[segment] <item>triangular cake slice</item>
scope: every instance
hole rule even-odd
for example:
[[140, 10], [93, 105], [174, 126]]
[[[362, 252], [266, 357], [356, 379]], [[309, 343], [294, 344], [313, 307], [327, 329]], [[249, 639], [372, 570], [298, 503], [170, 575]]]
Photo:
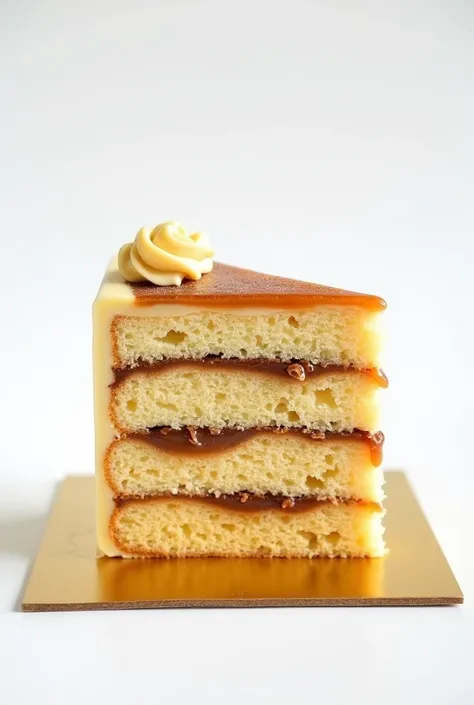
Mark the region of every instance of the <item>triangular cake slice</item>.
[[233, 555], [280, 555], [285, 556], [380, 555], [383, 551], [381, 520], [382, 476], [380, 469], [382, 437], [379, 433], [378, 397], [387, 380], [379, 370], [379, 319], [386, 303], [378, 297], [252, 271], [218, 263], [197, 281], [185, 279], [179, 287], [125, 282], [114, 261], [107, 272], [94, 305], [94, 348], [99, 547], [107, 555]]

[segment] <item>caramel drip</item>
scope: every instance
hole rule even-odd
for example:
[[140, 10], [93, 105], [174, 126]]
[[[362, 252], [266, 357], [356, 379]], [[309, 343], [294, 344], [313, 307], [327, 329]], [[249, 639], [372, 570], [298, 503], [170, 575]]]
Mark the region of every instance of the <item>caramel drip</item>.
[[281, 495], [264, 495], [260, 496], [245, 492], [242, 492], [230, 495], [221, 495], [217, 497], [213, 495], [197, 496], [162, 494], [152, 497], [137, 499], [133, 498], [125, 499], [117, 497], [113, 500], [118, 507], [130, 502], [155, 502], [166, 501], [193, 502], [205, 504], [241, 513], [251, 513], [270, 510], [288, 513], [302, 513], [327, 506], [331, 504], [356, 504], [366, 506], [372, 506], [382, 511], [381, 506], [374, 503], [356, 499], [344, 500], [319, 499], [314, 497], [307, 497], [291, 498]]
[[381, 465], [383, 457], [383, 447], [384, 437], [382, 433], [370, 434], [366, 432], [357, 430], [350, 433], [320, 432], [315, 432], [304, 428], [288, 429], [265, 427], [243, 430], [227, 428], [221, 429], [197, 428], [185, 428], [178, 430], [171, 429], [167, 427], [151, 428], [147, 433], [139, 434], [130, 434], [128, 438], [141, 441], [158, 448], [164, 452], [181, 456], [212, 455], [225, 452], [259, 435], [284, 435], [288, 434], [300, 437], [308, 442], [364, 442], [369, 446], [372, 464], [375, 468]]
[[[223, 358], [216, 356], [208, 356], [198, 360], [182, 359], [168, 359], [151, 363], [143, 363], [136, 367], [125, 367], [121, 369], [114, 369], [115, 380], [113, 384], [119, 384], [130, 376], [142, 373], [151, 373], [156, 374], [167, 369], [182, 368], [192, 368], [228, 369], [242, 371], [250, 371], [270, 375], [277, 375], [298, 384], [307, 377], [314, 377], [337, 374], [351, 373], [360, 374], [372, 380], [381, 387], [388, 387], [388, 381], [383, 371], [374, 368], [362, 369], [332, 365], [314, 365], [306, 361], [298, 361], [282, 362], [281, 360], [260, 358], [256, 359]], [[295, 366], [300, 366], [305, 374], [296, 377], [292, 373]]]

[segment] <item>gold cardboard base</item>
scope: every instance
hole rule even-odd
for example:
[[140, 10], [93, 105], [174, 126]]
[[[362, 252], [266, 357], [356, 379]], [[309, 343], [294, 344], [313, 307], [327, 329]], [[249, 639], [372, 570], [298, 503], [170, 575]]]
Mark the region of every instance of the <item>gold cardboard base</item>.
[[24, 611], [40, 611], [195, 607], [324, 606], [448, 605], [463, 603], [462, 592], [402, 472], [391, 472], [386, 474], [386, 538], [390, 553], [382, 559], [138, 559], [96, 558], [95, 537], [94, 481], [92, 477], [68, 477], [60, 487], [22, 604]]

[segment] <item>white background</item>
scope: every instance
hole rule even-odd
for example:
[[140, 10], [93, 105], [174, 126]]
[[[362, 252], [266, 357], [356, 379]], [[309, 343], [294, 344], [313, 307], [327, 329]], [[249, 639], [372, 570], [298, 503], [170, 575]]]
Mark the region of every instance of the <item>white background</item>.
[[[0, 701], [6, 705], [100, 703], [301, 703], [424, 703], [470, 705], [474, 702], [473, 523], [473, 360], [474, 4], [470, 0], [261, 2], [192, 0], [44, 2], [0, 1], [0, 254], [2, 295], [0, 521]], [[142, 226], [172, 218], [208, 232], [221, 261], [383, 295], [388, 300], [386, 369], [392, 385], [386, 396], [386, 468], [406, 468], [467, 598], [462, 608], [190, 611], [21, 615], [16, 607], [57, 483], [68, 474], [93, 472], [93, 441], [90, 307], [107, 259]]]

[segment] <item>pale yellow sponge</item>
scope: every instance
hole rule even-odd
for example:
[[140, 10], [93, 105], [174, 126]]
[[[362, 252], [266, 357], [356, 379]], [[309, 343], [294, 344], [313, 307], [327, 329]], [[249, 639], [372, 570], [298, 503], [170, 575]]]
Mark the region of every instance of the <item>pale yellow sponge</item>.
[[304, 427], [329, 431], [350, 431], [354, 429], [375, 432], [379, 429], [378, 381], [372, 377], [355, 371], [330, 372], [300, 381], [286, 375], [280, 376], [233, 370], [183, 364], [183, 366], [145, 370], [139, 368], [119, 382], [112, 389], [109, 408], [112, 421], [120, 432], [134, 432], [157, 426], [170, 426], [177, 429], [183, 426], [252, 428], [258, 426]]
[[380, 313], [357, 307], [322, 306], [312, 311], [298, 311], [258, 313], [245, 315], [230, 311], [202, 311], [179, 316], [155, 316], [151, 317], [117, 316], [113, 319], [111, 329], [115, 367], [134, 366], [143, 362], [151, 362], [167, 358], [180, 359], [197, 359], [210, 355], [244, 358], [278, 358], [284, 360], [299, 359], [308, 360], [316, 364], [353, 365], [360, 368], [379, 367], [380, 336], [379, 331]]
[[219, 452], [202, 452], [199, 447], [188, 443], [189, 449], [186, 453], [171, 453], [147, 441], [145, 436], [134, 436], [116, 440], [110, 445], [106, 458], [106, 478], [116, 497], [149, 496], [168, 493], [189, 495], [232, 494], [246, 491], [257, 494], [283, 495], [292, 497], [305, 496], [316, 496], [320, 498], [353, 498], [380, 503], [383, 498], [383, 474], [380, 468], [374, 466], [373, 452], [369, 443], [358, 437], [328, 437], [323, 440], [314, 440], [308, 435], [294, 433], [276, 434], [270, 431], [262, 431], [231, 447]]
[[352, 502], [340, 503], [322, 502], [314, 503], [306, 510], [285, 509], [281, 508], [252, 510], [228, 507], [224, 501], [217, 503], [197, 498], [174, 497], [166, 498], [131, 500], [117, 506], [110, 520], [110, 529], [114, 542], [121, 554], [126, 556], [195, 557], [201, 556], [242, 557], [379, 557], [385, 553], [382, 524], [383, 510], [377, 505]]

